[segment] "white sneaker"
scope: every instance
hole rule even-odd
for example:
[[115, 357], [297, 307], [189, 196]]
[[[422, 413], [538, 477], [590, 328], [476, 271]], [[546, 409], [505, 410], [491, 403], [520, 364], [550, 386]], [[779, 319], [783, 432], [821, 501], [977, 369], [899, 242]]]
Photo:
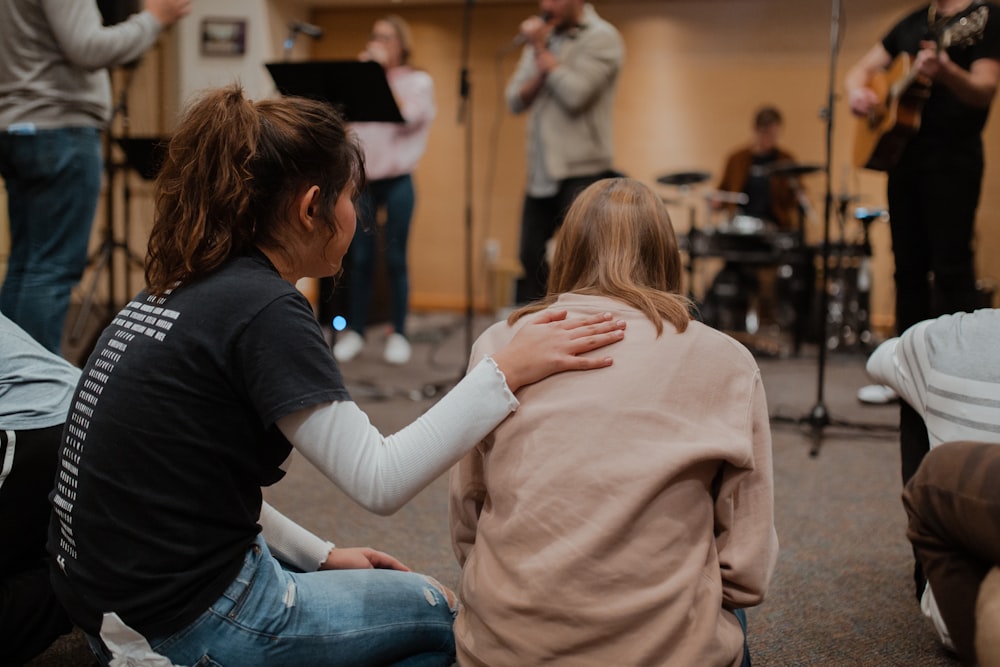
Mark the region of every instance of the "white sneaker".
[[863, 403], [875, 405], [884, 405], [898, 400], [899, 396], [891, 387], [879, 384], [873, 384], [864, 386], [858, 390], [857, 395], [858, 400]]
[[384, 358], [387, 363], [395, 365], [402, 365], [407, 363], [411, 356], [411, 347], [407, 339], [402, 335], [398, 333], [393, 333], [388, 337], [384, 353]]
[[353, 330], [347, 330], [338, 336], [339, 339], [333, 347], [333, 353], [338, 362], [348, 362], [355, 358], [362, 350], [365, 343], [364, 339], [360, 334]]

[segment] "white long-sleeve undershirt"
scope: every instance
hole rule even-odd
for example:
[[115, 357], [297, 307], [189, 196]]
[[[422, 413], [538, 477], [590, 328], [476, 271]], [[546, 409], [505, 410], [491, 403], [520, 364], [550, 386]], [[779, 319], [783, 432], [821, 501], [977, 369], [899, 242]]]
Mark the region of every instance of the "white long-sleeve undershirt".
[[[418, 419], [393, 435], [384, 437], [355, 403], [346, 401], [320, 404], [282, 417], [276, 422], [279, 429], [299, 452], [359, 505], [377, 514], [386, 515], [394, 513], [432, 481], [445, 472], [520, 405], [508, 388], [502, 373], [490, 357], [485, 357], [455, 387]], [[265, 504], [260, 515], [264, 538], [280, 558], [306, 571], [314, 571], [326, 558], [333, 544], [316, 536]]]

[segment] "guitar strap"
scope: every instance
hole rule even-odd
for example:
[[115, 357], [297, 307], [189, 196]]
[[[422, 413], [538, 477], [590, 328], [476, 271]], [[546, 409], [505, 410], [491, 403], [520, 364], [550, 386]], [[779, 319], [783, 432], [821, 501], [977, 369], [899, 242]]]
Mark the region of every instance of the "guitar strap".
[[937, 37], [946, 26], [955, 20], [960, 20], [961, 17], [968, 14], [977, 7], [982, 4], [984, 0], [973, 0], [967, 7], [954, 14], [945, 16], [939, 16], [937, 10], [935, 3], [932, 1], [928, 7], [928, 25], [929, 33]]

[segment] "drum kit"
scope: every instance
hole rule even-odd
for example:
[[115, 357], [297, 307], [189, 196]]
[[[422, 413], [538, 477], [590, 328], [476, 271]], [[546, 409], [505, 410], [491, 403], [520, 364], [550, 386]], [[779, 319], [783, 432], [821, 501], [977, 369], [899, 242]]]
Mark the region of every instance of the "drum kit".
[[[665, 204], [687, 205], [690, 218], [687, 234], [678, 234], [678, 243], [686, 256], [687, 294], [697, 304], [699, 317], [710, 325], [733, 334], [755, 352], [773, 356], [784, 355], [788, 348], [772, 335], [766, 335], [758, 306], [773, 300], [768, 317], [771, 331], [785, 332], [791, 329], [793, 350], [796, 355], [807, 338], [819, 343], [819, 327], [811, 324], [820, 318], [815, 300], [818, 248], [804, 243], [805, 211], [800, 212], [798, 229], [781, 230], [774, 222], [743, 214], [741, 208], [749, 202], [746, 193], [698, 188], [708, 182], [712, 175], [703, 171], [680, 171], [657, 176], [656, 183], [678, 190], [675, 196], [663, 197]], [[830, 349], [870, 346], [872, 338], [868, 319], [871, 251], [867, 230], [872, 221], [884, 218], [886, 213], [858, 208], [854, 218], [864, 226], [863, 238], [849, 242], [844, 234], [847, 206], [854, 198], [838, 198], [842, 240], [833, 248], [825, 275], [828, 302], [826, 346]], [[774, 176], [798, 177], [825, 171], [821, 165], [779, 161], [765, 168]], [[700, 262], [713, 258], [722, 265], [708, 286], [695, 295], [696, 271]], [[704, 224], [698, 225], [697, 201], [700, 197], [707, 210]], [[762, 285], [760, 279], [770, 273], [773, 284]], [[773, 266], [773, 271], [760, 271]]]

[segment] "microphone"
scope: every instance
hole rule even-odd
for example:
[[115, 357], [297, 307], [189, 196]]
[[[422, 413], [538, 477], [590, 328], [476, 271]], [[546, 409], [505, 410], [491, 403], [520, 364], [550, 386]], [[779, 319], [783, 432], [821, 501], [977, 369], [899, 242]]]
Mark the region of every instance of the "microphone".
[[[519, 33], [512, 41], [512, 46], [516, 47], [523, 46], [528, 41], [528, 37], [524, 33]], [[552, 16], [551, 12], [543, 12], [539, 16], [546, 25], [552, 20]]]
[[323, 31], [319, 26], [301, 21], [291, 21], [288, 28], [294, 33], [302, 33], [314, 39], [319, 39], [323, 37]]

